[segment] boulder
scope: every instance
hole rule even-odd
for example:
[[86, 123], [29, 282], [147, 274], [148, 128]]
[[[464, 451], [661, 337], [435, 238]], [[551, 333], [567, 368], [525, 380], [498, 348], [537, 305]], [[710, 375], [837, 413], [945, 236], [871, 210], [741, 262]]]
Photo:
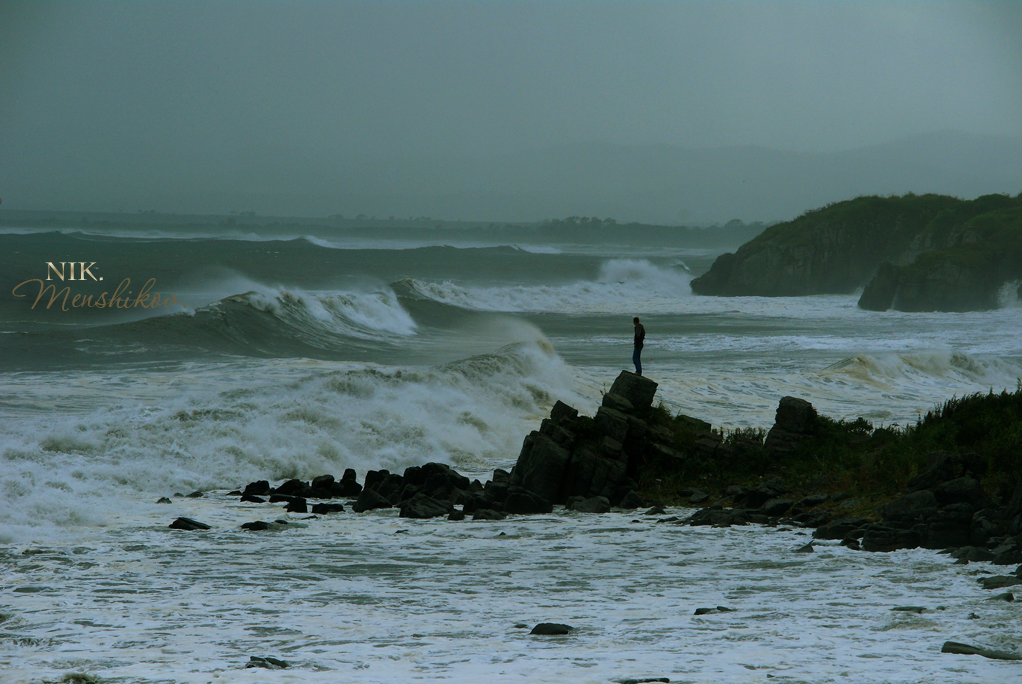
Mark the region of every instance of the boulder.
[[353, 511], [357, 513], [380, 508], [388, 508], [392, 507], [390, 501], [383, 497], [373, 490], [366, 487], [361, 493], [353, 506]]
[[449, 515], [453, 511], [453, 506], [449, 501], [436, 499], [420, 492], [410, 499], [402, 503], [400, 509], [400, 517], [418, 519], [425, 519]]
[[978, 647], [956, 642], [948, 641], [943, 644], [941, 651], [943, 653], [947, 653], [969, 655], [979, 655], [990, 659], [1011, 660], [1013, 661], [1022, 660], [1022, 655], [1014, 653], [995, 650]]
[[240, 528], [255, 531], [263, 531], [271, 528], [271, 524], [264, 521], [253, 521], [251, 522], [247, 522], [242, 524]]
[[566, 635], [573, 631], [575, 628], [566, 624], [554, 623], [540, 623], [533, 627], [530, 634], [535, 635]]
[[651, 408], [658, 384], [648, 378], [626, 371], [622, 371], [612, 385], [609, 393], [623, 398], [632, 404], [636, 412], [643, 412]]
[[965, 503], [977, 508], [982, 508], [986, 497], [981, 485], [978, 480], [970, 477], [963, 477], [948, 481], [934, 488], [933, 493], [938, 503], [942, 507], [960, 503]]
[[185, 517], [178, 517], [168, 526], [172, 529], [176, 529], [192, 531], [197, 530], [206, 530], [211, 529], [210, 525]]
[[547, 501], [561, 502], [565, 499], [560, 497], [563, 482], [571, 457], [570, 452], [555, 442], [548, 436], [534, 431], [526, 438], [512, 475], [512, 484], [535, 493]]
[[503, 520], [507, 517], [504, 513], [490, 509], [477, 509], [473, 514], [473, 520], [483, 520], [498, 521]]
[[814, 553], [813, 543], [812, 541], [799, 548], [794, 551], [797, 553]]
[[551, 409], [550, 415], [550, 419], [559, 424], [568, 424], [574, 421], [578, 416], [578, 410], [558, 400]]
[[384, 469], [382, 470], [371, 470], [367, 472], [364, 481], [364, 489], [369, 490], [374, 490], [391, 473]]
[[334, 476], [329, 474], [314, 477], [311, 483], [311, 488], [315, 490], [325, 489], [329, 491], [335, 482]]
[[310, 488], [305, 482], [297, 479], [292, 479], [283, 483], [274, 490], [274, 493], [289, 496], [305, 496]]
[[166, 497], [161, 497], [155, 502], [158, 504], [170, 504], [172, 503], [171, 499], [170, 499]]
[[448, 521], [460, 521], [465, 520], [466, 514], [464, 510], [453, 509], [448, 516]]
[[604, 395], [602, 402], [602, 406], [613, 409], [625, 414], [629, 414], [634, 413], [634, 407], [629, 400], [619, 395], [608, 392], [608, 393]]
[[879, 525], [869, 525], [866, 529], [861, 544], [863, 550], [874, 552], [889, 552], [901, 549], [917, 548], [921, 543], [920, 535], [917, 531], [900, 529]]
[[244, 667], [249, 668], [280, 669], [288, 669], [290, 664], [285, 661], [270, 657], [261, 657], [251, 656], [249, 661]]
[[598, 410], [594, 418], [593, 424], [595, 431], [599, 434], [610, 438], [619, 443], [623, 443], [626, 439], [629, 427], [628, 417], [624, 414], [614, 409], [601, 406]]
[[316, 515], [321, 515], [345, 511], [343, 504], [320, 503], [313, 505], [311, 512]]
[[285, 508], [286, 512], [307, 513], [308, 509], [306, 499], [298, 497], [296, 497], [289, 502]]
[[566, 506], [569, 510], [585, 513], [595, 513], [600, 514], [609, 512], [611, 508], [609, 500], [605, 497], [599, 496], [588, 498], [577, 496], [569, 500]]
[[793, 501], [789, 499], [774, 498], [767, 501], [758, 509], [764, 514], [772, 517], [784, 515], [793, 506]]
[[982, 588], [988, 590], [1004, 588], [1022, 584], [1022, 577], [1006, 575], [993, 576], [978, 578], [977, 582], [981, 584]]
[[621, 508], [631, 510], [642, 507], [645, 507], [647, 504], [643, 498], [636, 492], [633, 490], [627, 492], [618, 505]]
[[268, 481], [264, 480], [259, 480], [261, 481], [252, 482], [246, 485], [243, 490], [242, 494], [249, 496], [267, 496], [270, 492], [270, 486]]
[[692, 526], [703, 526], [707, 525], [720, 526], [744, 525], [748, 522], [744, 513], [733, 509], [708, 508], [698, 511], [684, 522]]
[[812, 404], [807, 401], [789, 396], [781, 398], [776, 412], [775, 423], [767, 435], [764, 446], [767, 451], [776, 456], [791, 452], [803, 441], [812, 437], [817, 432], [819, 425], [819, 418]]
[[552, 512], [553, 508], [552, 504], [546, 499], [534, 492], [521, 487], [512, 487], [509, 491], [508, 497], [505, 503], [505, 512], [515, 514], [542, 514]]
[[334, 497], [354, 498], [359, 496], [363, 490], [362, 485], [355, 481], [354, 477], [350, 478], [342, 478], [341, 482], [336, 482], [331, 488], [331, 492]]
[[706, 502], [712, 497], [706, 492], [698, 489], [694, 489], [689, 497], [688, 503], [692, 505], [698, 505]]
[[266, 503], [266, 500], [258, 496], [247, 494], [243, 494], [240, 499], [240, 502], [262, 503]]
[[811, 508], [825, 503], [830, 499], [830, 495], [823, 493], [814, 493], [816, 494], [811, 494], [799, 500], [796, 505], [802, 508]]

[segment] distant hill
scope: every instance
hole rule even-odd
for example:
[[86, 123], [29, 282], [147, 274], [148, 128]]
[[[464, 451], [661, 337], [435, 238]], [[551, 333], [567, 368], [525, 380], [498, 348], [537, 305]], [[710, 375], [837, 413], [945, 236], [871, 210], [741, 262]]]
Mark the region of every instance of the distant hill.
[[944, 196], [911, 194], [899, 197], [861, 197], [809, 211], [794, 220], [772, 226], [737, 250], [718, 258], [708, 272], [691, 282], [695, 294], [734, 296], [793, 296], [852, 292], [864, 286], [859, 306], [877, 311], [892, 308], [905, 311], [960, 311], [996, 308], [1002, 287], [1022, 278], [1022, 196], [986, 195], [970, 201]]

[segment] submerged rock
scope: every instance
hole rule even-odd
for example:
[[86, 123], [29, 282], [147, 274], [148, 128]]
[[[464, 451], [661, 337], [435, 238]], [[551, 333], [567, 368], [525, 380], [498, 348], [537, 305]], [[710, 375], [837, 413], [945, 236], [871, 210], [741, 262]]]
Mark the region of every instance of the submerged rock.
[[278, 659], [270, 657], [261, 657], [251, 656], [249, 662], [244, 666], [247, 668], [283, 669], [286, 669], [290, 667], [288, 662]]
[[453, 510], [453, 506], [450, 501], [437, 499], [420, 492], [416, 494], [410, 499], [401, 503], [400, 512], [400, 517], [416, 519], [425, 519], [449, 515]]
[[392, 507], [391, 502], [375, 491], [366, 487], [362, 491], [357, 500], [353, 506], [353, 511], [359, 513], [380, 508], [388, 508]]
[[968, 655], [979, 655], [990, 659], [1009, 660], [1015, 661], [1022, 660], [1022, 655], [1019, 654], [978, 647], [957, 642], [948, 641], [943, 644], [941, 651], [943, 653], [959, 654]]
[[191, 530], [205, 530], [212, 529], [210, 525], [185, 517], [179, 517], [168, 526], [172, 529]]
[[575, 628], [566, 624], [554, 623], [540, 623], [533, 627], [530, 634], [535, 635], [566, 635], [573, 631]]

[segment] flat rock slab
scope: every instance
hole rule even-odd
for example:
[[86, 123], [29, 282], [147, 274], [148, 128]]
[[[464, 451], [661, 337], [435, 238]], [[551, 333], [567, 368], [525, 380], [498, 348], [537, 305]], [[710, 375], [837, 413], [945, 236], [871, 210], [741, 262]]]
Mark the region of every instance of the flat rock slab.
[[1013, 653], [983, 648], [951, 641], [946, 641], [941, 648], [941, 653], [947, 653], [967, 655], [979, 655], [988, 658], [1002, 660], [1012, 660], [1017, 661], [1022, 660], [1022, 655]]
[[168, 526], [172, 529], [191, 530], [206, 530], [211, 529], [210, 525], [185, 517], [179, 517]]
[[977, 579], [984, 589], [997, 589], [1022, 584], [1022, 577], [1001, 575], [981, 578]]
[[555, 623], [541, 623], [532, 628], [530, 635], [567, 635], [575, 629], [573, 627], [565, 624]]

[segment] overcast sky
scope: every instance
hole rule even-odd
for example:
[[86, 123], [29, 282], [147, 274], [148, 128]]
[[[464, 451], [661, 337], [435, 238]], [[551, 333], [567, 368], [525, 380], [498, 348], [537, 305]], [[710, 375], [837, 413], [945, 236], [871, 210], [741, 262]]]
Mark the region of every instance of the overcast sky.
[[61, 206], [71, 198], [181, 195], [199, 187], [259, 192], [272, 185], [291, 191], [306, 171], [413, 158], [512, 153], [574, 143], [662, 144], [698, 148], [751, 144], [784, 150], [819, 152], [854, 148], [933, 131], [954, 130], [983, 135], [1022, 136], [1022, 2], [423, 2], [204, 2], [0, 3], [0, 194], [6, 207]]

